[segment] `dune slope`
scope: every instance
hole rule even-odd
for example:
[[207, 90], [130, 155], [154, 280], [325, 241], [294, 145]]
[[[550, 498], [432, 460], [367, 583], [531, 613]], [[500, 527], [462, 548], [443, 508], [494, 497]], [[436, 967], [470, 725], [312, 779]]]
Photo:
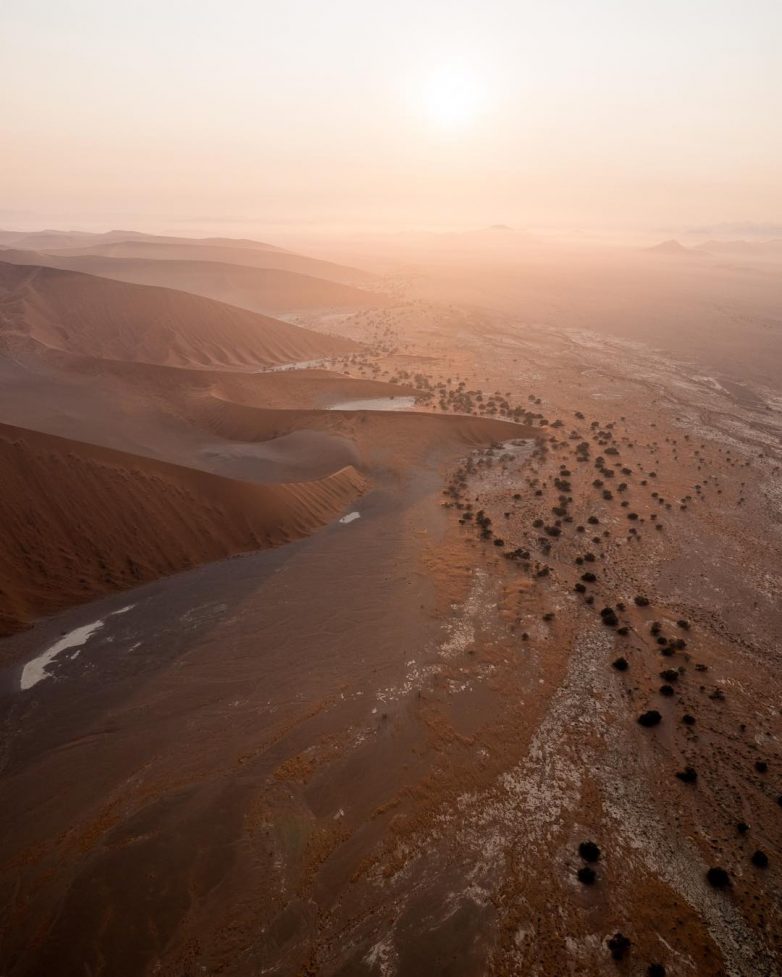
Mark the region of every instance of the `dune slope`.
[[161, 260], [80, 255], [74, 256], [7, 249], [0, 252], [0, 260], [19, 265], [36, 265], [74, 271], [131, 283], [177, 289], [261, 313], [327, 307], [348, 309], [385, 306], [389, 301], [386, 295], [284, 269], [264, 268], [197, 260]]
[[307, 535], [334, 518], [366, 486], [362, 477], [350, 466], [314, 482], [259, 486], [227, 479], [186, 468], [0, 424], [0, 523], [3, 527], [3, 542], [0, 548], [0, 635], [21, 628], [35, 616], [212, 560], [247, 551], [278, 545]]
[[352, 341], [318, 333], [222, 303], [170, 289], [124, 283], [74, 272], [34, 266], [19, 266], [0, 262], [0, 341], [7, 343], [20, 342], [106, 359], [190, 367], [263, 367], [341, 354], [359, 348]]
[[217, 262], [261, 268], [280, 269], [347, 284], [371, 284], [377, 277], [360, 269], [273, 248], [250, 247], [229, 241], [196, 241], [188, 243], [140, 240], [126, 240], [68, 248], [46, 248], [54, 254], [67, 255], [88, 255], [121, 258], [137, 258], [159, 260], [191, 260]]

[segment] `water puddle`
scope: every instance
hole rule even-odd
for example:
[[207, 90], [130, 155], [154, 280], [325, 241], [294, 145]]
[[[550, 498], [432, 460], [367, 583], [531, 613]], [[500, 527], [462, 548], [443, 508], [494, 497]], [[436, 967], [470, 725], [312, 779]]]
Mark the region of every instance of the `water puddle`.
[[348, 524], [360, 518], [360, 513], [356, 511], [353, 511], [340, 518], [339, 521], [342, 524]]
[[342, 410], [395, 411], [411, 409], [415, 404], [416, 397], [410, 396], [403, 396], [391, 397], [349, 400], [329, 405], [328, 410]]
[[[111, 613], [107, 617], [75, 629], [64, 636], [38, 656], [26, 664], [23, 669], [20, 681], [20, 690], [28, 690], [44, 679], [52, 676], [47, 670], [48, 665], [62, 652], [70, 648], [81, 648], [89, 639], [92, 635], [103, 628], [108, 618], [126, 613], [135, 605], [129, 605]], [[78, 652], [71, 657], [76, 658]]]

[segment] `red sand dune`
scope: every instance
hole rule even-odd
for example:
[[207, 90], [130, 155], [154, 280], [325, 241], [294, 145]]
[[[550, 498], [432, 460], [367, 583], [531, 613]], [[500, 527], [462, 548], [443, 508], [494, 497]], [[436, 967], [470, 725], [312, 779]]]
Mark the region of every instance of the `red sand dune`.
[[464, 449], [494, 441], [537, 437], [541, 432], [507, 421], [475, 416], [386, 411], [314, 410], [286, 410], [259, 408], [210, 396], [203, 398], [199, 412], [193, 404], [192, 414], [198, 423], [223, 439], [243, 442], [266, 441], [302, 430], [315, 431], [348, 439], [355, 444], [363, 463], [368, 466], [402, 470], [432, 454], [452, 455], [455, 448]]
[[201, 241], [173, 242], [142, 240], [127, 240], [67, 248], [45, 248], [53, 254], [66, 255], [88, 255], [121, 258], [164, 260], [196, 260], [285, 270], [347, 284], [371, 284], [377, 281], [377, 277], [363, 270], [274, 248], [248, 247], [246, 243]]
[[19, 265], [36, 265], [80, 272], [125, 282], [177, 289], [237, 306], [251, 311], [272, 313], [299, 309], [384, 307], [389, 301], [387, 295], [292, 271], [198, 260], [162, 260], [59, 254], [7, 249], [0, 251], [0, 260]]
[[75, 272], [0, 263], [0, 340], [7, 344], [26, 343], [104, 359], [195, 367], [261, 367], [308, 360], [349, 352], [359, 348], [353, 341], [322, 334], [208, 299], [168, 289], [122, 283]]
[[313, 482], [259, 486], [10, 426], [0, 424], [0, 523], [3, 527], [3, 545], [0, 549], [0, 635], [16, 630], [36, 616], [212, 560], [284, 543], [309, 534], [337, 516], [366, 486], [361, 474], [349, 467]]

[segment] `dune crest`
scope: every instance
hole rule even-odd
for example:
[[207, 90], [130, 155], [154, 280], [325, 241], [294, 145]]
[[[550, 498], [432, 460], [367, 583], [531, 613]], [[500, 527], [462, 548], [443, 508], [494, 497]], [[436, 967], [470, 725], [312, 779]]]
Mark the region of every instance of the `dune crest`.
[[378, 308], [388, 305], [388, 296], [327, 279], [289, 270], [274, 268], [258, 268], [247, 265], [191, 259], [185, 260], [161, 260], [61, 254], [53, 255], [40, 252], [8, 249], [0, 251], [0, 260], [19, 265], [36, 265], [73, 271], [131, 283], [176, 289], [260, 313], [288, 312], [301, 309], [324, 308], [354, 309], [368, 307]]
[[25, 343], [103, 359], [186, 367], [212, 367], [257, 368], [338, 355], [358, 349], [358, 345], [350, 340], [319, 333], [205, 298], [169, 289], [124, 283], [74, 272], [35, 266], [19, 266], [0, 262], [0, 342]]

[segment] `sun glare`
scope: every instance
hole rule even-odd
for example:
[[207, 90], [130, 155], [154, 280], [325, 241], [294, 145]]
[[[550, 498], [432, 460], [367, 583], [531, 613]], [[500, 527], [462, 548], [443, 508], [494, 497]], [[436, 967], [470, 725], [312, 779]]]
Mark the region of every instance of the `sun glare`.
[[430, 77], [424, 87], [423, 102], [428, 117], [439, 126], [450, 129], [463, 127], [473, 121], [480, 107], [481, 95], [479, 84], [471, 72], [462, 68], [448, 68], [439, 71]]

